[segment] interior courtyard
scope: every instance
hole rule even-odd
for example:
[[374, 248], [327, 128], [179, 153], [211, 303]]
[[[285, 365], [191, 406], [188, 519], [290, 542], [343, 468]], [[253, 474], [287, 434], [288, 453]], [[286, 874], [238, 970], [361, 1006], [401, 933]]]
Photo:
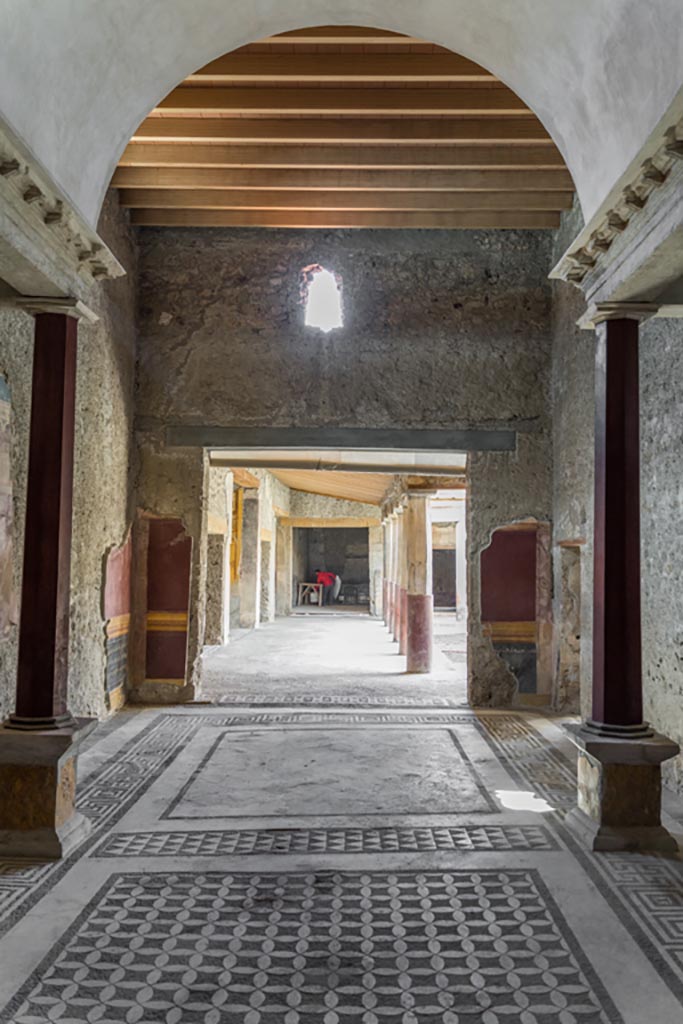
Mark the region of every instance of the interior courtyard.
[[679, 1024], [683, 1019], [683, 407], [683, 9], [677, 0], [599, 0], [570, 8], [559, 0], [439, 0], [414, 8], [387, 0], [291, 1], [153, 0], [102, 5], [86, 0], [8, 0], [0, 19], [0, 1024]]

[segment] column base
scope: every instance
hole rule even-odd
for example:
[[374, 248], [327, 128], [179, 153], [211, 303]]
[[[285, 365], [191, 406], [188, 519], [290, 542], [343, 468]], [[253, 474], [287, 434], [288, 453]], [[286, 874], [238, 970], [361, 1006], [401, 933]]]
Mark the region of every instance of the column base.
[[597, 852], [638, 852], [677, 853], [679, 848], [676, 839], [662, 826], [642, 827], [618, 827], [601, 824], [576, 807], [565, 817], [565, 824], [585, 848]]
[[69, 855], [91, 832], [91, 822], [82, 814], [76, 811], [64, 825], [57, 828], [43, 828], [21, 831], [0, 829], [0, 857], [7, 859], [33, 859], [37, 860], [54, 859], [61, 859]]
[[77, 752], [82, 739], [97, 725], [95, 719], [77, 719], [72, 726], [46, 730], [19, 731], [3, 725], [0, 729], [0, 856], [13, 858], [58, 859], [65, 856], [88, 834], [90, 823], [75, 808]]
[[599, 734], [582, 726], [569, 725], [565, 728], [579, 750], [577, 807], [568, 814], [565, 822], [583, 844], [593, 850], [632, 850], [666, 852], [676, 852], [678, 848], [676, 841], [661, 824], [661, 763], [677, 754], [680, 750], [676, 743], [657, 733], [628, 738]]

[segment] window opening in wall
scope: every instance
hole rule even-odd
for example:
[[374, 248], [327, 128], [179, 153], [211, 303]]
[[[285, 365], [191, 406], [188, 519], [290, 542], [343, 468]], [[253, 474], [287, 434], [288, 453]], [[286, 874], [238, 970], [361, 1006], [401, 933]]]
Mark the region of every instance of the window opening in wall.
[[303, 286], [302, 290], [305, 306], [305, 326], [317, 328], [327, 333], [333, 329], [343, 327], [340, 280], [334, 273], [317, 264], [304, 268], [303, 273]]

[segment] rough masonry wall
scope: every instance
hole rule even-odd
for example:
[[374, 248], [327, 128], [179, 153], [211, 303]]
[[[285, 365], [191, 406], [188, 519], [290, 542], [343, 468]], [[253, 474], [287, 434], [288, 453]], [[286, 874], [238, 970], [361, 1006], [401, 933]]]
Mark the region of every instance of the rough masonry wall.
[[[166, 448], [159, 436], [145, 432], [136, 436], [134, 493], [137, 507], [136, 530], [137, 534], [133, 567], [134, 579], [130, 671], [132, 699], [137, 702], [175, 703], [195, 698], [201, 677], [201, 653], [205, 632], [207, 562], [206, 558], [208, 517], [206, 513], [209, 489], [209, 470], [208, 457], [202, 449]], [[192, 540], [186, 679], [184, 687], [145, 683], [146, 546], [140, 542], [144, 536], [143, 520], [148, 517], [178, 518], [182, 522], [185, 532]]]
[[[544, 374], [547, 355], [549, 233], [535, 232], [358, 231], [296, 232], [238, 229], [141, 229], [139, 416], [161, 423], [288, 426], [451, 427], [534, 419], [538, 403], [528, 399]], [[318, 262], [342, 276], [344, 327], [327, 334], [305, 327], [300, 299], [301, 269]]]
[[[675, 740], [683, 747], [683, 543], [683, 405], [683, 320], [656, 320], [645, 323], [642, 328], [640, 352], [641, 389], [641, 523], [644, 716], [658, 729]], [[683, 792], [683, 754], [663, 765], [664, 777], [668, 784]]]
[[379, 507], [374, 505], [345, 499], [341, 499], [295, 490], [290, 490], [290, 516], [294, 519], [307, 518], [316, 519], [361, 518], [375, 521], [379, 524], [381, 520], [381, 515]]
[[[556, 682], [553, 702], [557, 710], [590, 712], [592, 677], [593, 552], [594, 372], [594, 332], [581, 330], [575, 325], [585, 310], [583, 295], [575, 285], [554, 280], [552, 318], [553, 362], [552, 380], [554, 473], [553, 482], [553, 527], [554, 611], [556, 646], [555, 654]], [[579, 594], [580, 638], [580, 687], [563, 678], [560, 661], [559, 640], [562, 629], [562, 602], [572, 582], [564, 571], [561, 545], [576, 541], [580, 578]], [[562, 226], [554, 240], [553, 263], [557, 261], [583, 227], [580, 211], [576, 203], [574, 209], [563, 217]]]
[[[475, 703], [507, 702], [515, 684], [481, 632], [478, 601], [478, 556], [496, 527], [519, 518], [550, 519], [552, 486], [549, 405], [550, 367], [550, 234], [541, 232], [339, 231], [314, 232], [146, 229], [141, 231], [139, 414], [151, 430], [162, 424], [451, 428], [478, 426], [512, 427], [520, 431], [516, 453], [473, 457], [470, 461], [470, 585], [473, 597], [470, 616], [470, 695]], [[344, 327], [327, 335], [305, 327], [300, 295], [301, 269], [318, 262], [342, 277]]]
[[[107, 552], [124, 542], [131, 520], [129, 469], [134, 383], [136, 250], [128, 220], [112, 194], [105, 204], [97, 230], [127, 270], [127, 277], [93, 286], [85, 301], [101, 316], [97, 325], [79, 324], [75, 440], [69, 696], [70, 709], [77, 715], [103, 715], [106, 710], [105, 679], [106, 670], [103, 592]], [[7, 378], [11, 400], [11, 467], [14, 507], [13, 542], [15, 592], [20, 595], [30, 412], [33, 339], [33, 319], [23, 313], [0, 312], [0, 373]], [[11, 711], [15, 685], [18, 629], [15, 625], [0, 643], [0, 719]]]

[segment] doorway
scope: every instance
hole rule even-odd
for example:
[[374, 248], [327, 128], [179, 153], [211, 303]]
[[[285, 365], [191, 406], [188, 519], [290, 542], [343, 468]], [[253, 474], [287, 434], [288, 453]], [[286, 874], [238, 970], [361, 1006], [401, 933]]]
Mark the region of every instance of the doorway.
[[318, 605], [317, 601], [304, 599], [306, 604], [299, 604], [299, 584], [314, 582], [317, 570], [330, 572], [339, 578], [338, 594], [331, 607], [340, 610], [370, 610], [370, 549], [368, 528], [356, 527], [327, 528], [323, 527], [296, 527], [293, 532], [293, 569], [292, 588], [295, 607], [309, 609]]

